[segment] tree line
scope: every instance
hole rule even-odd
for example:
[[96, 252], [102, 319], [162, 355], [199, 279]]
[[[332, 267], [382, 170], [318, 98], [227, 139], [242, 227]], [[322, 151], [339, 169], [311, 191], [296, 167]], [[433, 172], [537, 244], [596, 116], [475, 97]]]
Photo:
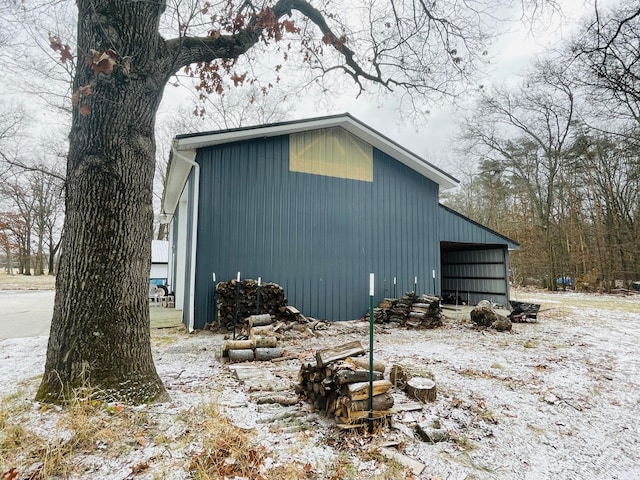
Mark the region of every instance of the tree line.
[[62, 187], [60, 179], [45, 172], [33, 170], [9, 177], [0, 184], [0, 265], [4, 264], [5, 271], [10, 274], [17, 273], [27, 275], [55, 274], [56, 266], [56, 255], [60, 246], [63, 211], [63, 202]]
[[517, 84], [490, 88], [480, 96], [461, 122], [459, 155], [477, 160], [477, 170], [465, 174], [460, 191], [444, 196], [448, 205], [518, 241], [522, 246], [511, 255], [513, 279], [516, 283], [541, 285], [553, 289], [571, 284], [580, 288], [610, 290], [640, 280], [640, 71], [640, 8], [630, 1], [608, 11], [596, 10], [570, 40], [532, 65]]

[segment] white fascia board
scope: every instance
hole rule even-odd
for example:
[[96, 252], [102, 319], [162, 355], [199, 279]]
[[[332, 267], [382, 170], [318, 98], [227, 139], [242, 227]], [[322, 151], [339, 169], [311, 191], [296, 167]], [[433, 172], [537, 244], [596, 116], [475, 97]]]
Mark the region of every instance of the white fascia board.
[[180, 138], [175, 140], [174, 149], [178, 151], [188, 150], [194, 151], [200, 148], [245, 140], [283, 135], [324, 128], [341, 127], [385, 153], [396, 159], [413, 170], [438, 184], [442, 190], [456, 187], [458, 183], [456, 179], [448, 175], [419, 157], [361, 123], [348, 115], [344, 115], [276, 125], [259, 126], [250, 128]]
[[335, 119], [319, 119], [310, 121], [301, 121], [300, 123], [275, 125], [259, 126], [252, 128], [240, 129], [204, 135], [176, 139], [175, 150], [186, 150], [203, 148], [209, 146], [222, 144], [246, 140], [254, 138], [263, 138], [284, 135], [334, 126], [338, 126]]
[[363, 128], [362, 124], [355, 121], [350, 117], [346, 117], [345, 125], [340, 125], [356, 136], [369, 143], [376, 148], [399, 161], [410, 168], [436, 183], [444, 190], [456, 187], [458, 183], [457, 180], [443, 172], [411, 152], [401, 147], [392, 141], [372, 130]]
[[172, 154], [163, 197], [163, 209], [166, 214], [174, 214], [178, 204], [181, 195], [190, 173], [192, 166], [193, 165], [183, 160], [187, 157], [191, 162], [195, 161], [196, 150], [187, 150], [181, 149], [179, 154]]

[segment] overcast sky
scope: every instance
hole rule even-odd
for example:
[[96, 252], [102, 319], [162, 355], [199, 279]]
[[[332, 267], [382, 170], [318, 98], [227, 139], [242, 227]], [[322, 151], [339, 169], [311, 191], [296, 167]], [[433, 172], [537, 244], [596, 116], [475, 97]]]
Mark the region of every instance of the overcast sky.
[[[352, 94], [333, 100], [331, 108], [319, 106], [317, 99], [311, 96], [296, 98], [292, 118], [299, 119], [347, 112], [388, 137], [455, 176], [460, 173], [454, 163], [459, 160], [451, 148], [456, 132], [456, 121], [460, 119], [463, 112], [447, 105], [432, 109], [426, 124], [416, 124], [402, 121], [398, 112], [397, 102], [390, 96], [382, 100], [383, 106], [373, 102], [356, 98]], [[582, 0], [562, 0], [563, 15], [556, 14], [539, 22], [533, 30], [523, 23], [514, 23], [511, 33], [499, 37], [489, 51], [491, 60], [489, 80], [481, 82], [485, 85], [498, 84], [516, 84], [519, 80], [518, 75], [531, 64], [535, 56], [563, 40], [568, 39], [578, 24], [580, 19], [592, 11], [592, 1]], [[167, 104], [191, 104], [192, 100], [179, 100], [180, 94], [169, 87]], [[599, 0], [599, 7], [603, 7], [607, 4], [615, 4], [616, 0]]]
[[[312, 101], [299, 103], [295, 114], [297, 118], [324, 114], [348, 112], [381, 133], [401, 144], [413, 152], [455, 175], [455, 166], [450, 164], [455, 155], [452, 151], [452, 141], [456, 133], [456, 121], [464, 113], [444, 104], [441, 108], [432, 110], [426, 124], [420, 125], [400, 122], [396, 106], [390, 98], [383, 109], [369, 102], [356, 99], [352, 97], [346, 97], [332, 110], [323, 113], [319, 112]], [[525, 24], [515, 24], [512, 32], [499, 38], [491, 49], [492, 61], [489, 83], [500, 84], [504, 83], [513, 84], [519, 81], [518, 75], [529, 66], [536, 55], [542, 53], [549, 47], [569, 38], [582, 17], [591, 12], [591, 7], [583, 0], [564, 0], [562, 4], [564, 16], [556, 15], [546, 21], [533, 32]], [[614, 3], [613, 1], [600, 0], [599, 6]]]
[[[400, 124], [393, 103], [386, 104], [382, 109], [368, 102], [346, 97], [343, 104], [332, 113], [347, 111], [380, 132], [405, 146], [410, 150], [454, 174], [453, 166], [448, 164], [454, 155], [451, 148], [453, 138], [456, 133], [456, 121], [464, 113], [446, 105], [432, 111], [426, 125]], [[519, 79], [518, 75], [530, 65], [535, 56], [564, 39], [568, 39], [578, 23], [578, 19], [589, 12], [582, 0], [563, 2], [565, 18], [554, 17], [544, 31], [532, 32], [524, 25], [514, 25], [514, 31], [499, 38], [491, 50], [493, 54], [490, 82], [495, 84], [510, 83], [517, 83]], [[303, 111], [296, 113], [301, 117], [306, 116]]]

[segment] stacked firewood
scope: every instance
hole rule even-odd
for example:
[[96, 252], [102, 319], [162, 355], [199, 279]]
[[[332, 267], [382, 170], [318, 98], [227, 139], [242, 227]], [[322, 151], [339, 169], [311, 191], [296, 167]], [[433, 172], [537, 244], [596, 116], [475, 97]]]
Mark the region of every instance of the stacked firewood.
[[408, 326], [415, 327], [433, 328], [442, 326], [442, 311], [439, 298], [434, 296], [426, 295], [419, 295], [412, 305], [406, 322]]
[[397, 304], [398, 300], [391, 298], [385, 298], [378, 306], [377, 308], [374, 308], [374, 322], [378, 324], [386, 323], [390, 321], [390, 313], [392, 308]]
[[277, 347], [277, 340], [272, 323], [272, 317], [268, 314], [257, 315], [249, 316], [247, 320], [249, 327], [249, 334], [248, 338], [235, 340], [226, 340], [223, 345], [222, 350], [222, 357], [234, 362], [256, 361], [262, 361], [271, 360], [282, 356], [282, 349]]
[[412, 305], [417, 297], [417, 295], [413, 292], [406, 292], [400, 299], [395, 302], [390, 309], [389, 314], [389, 321], [396, 322], [404, 325], [410, 311]]
[[398, 300], [385, 298], [374, 310], [374, 322], [379, 323], [394, 322], [406, 326], [413, 327], [434, 328], [442, 325], [442, 310], [439, 298], [434, 296], [426, 295], [417, 296], [414, 292], [408, 292]]
[[[233, 328], [237, 297], [238, 302], [237, 323], [239, 327], [246, 326], [246, 318], [256, 313], [258, 301], [258, 286], [257, 281], [251, 279], [238, 282], [234, 280], [218, 283], [216, 287], [216, 297], [220, 324], [230, 329]], [[268, 314], [276, 316], [281, 315], [285, 311], [287, 304], [284, 289], [275, 283], [263, 283], [260, 287], [259, 313]], [[238, 284], [238, 292], [235, 291]]]
[[[368, 404], [370, 371], [369, 359], [361, 357], [366, 353], [358, 340], [345, 344], [316, 352], [316, 364], [304, 363], [299, 372], [299, 384], [297, 388], [298, 393], [306, 398], [316, 408], [334, 417], [338, 425], [354, 425], [369, 417], [369, 408]], [[378, 419], [392, 414], [394, 401], [390, 392], [391, 382], [383, 378], [385, 366], [382, 362], [375, 361], [373, 367], [373, 418]]]

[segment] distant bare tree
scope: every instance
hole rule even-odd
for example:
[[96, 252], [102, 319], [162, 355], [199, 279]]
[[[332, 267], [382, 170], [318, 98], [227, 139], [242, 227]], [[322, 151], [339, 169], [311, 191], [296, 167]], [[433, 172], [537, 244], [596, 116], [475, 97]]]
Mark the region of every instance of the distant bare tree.
[[640, 6], [637, 1], [623, 0], [610, 9], [602, 10], [596, 4], [591, 17], [569, 46], [573, 60], [576, 80], [591, 90], [594, 97], [600, 99], [595, 104], [624, 119], [630, 118], [640, 124]]
[[[546, 255], [546, 277], [553, 280], [562, 269], [563, 243], [558, 241], [558, 232], [554, 229], [558, 205], [562, 197], [562, 182], [563, 164], [575, 114], [574, 88], [569, 80], [550, 62], [542, 60], [517, 88], [498, 88], [482, 97], [477, 106], [467, 117], [463, 126], [464, 138], [468, 150], [480, 158], [485, 171], [484, 178], [498, 184], [501, 189], [506, 175], [514, 190], [526, 194], [526, 202], [523, 207], [531, 210], [526, 216], [539, 226], [538, 236], [545, 239], [541, 249]], [[493, 189], [496, 185], [486, 185]]]
[[5, 200], [9, 202], [10, 207], [9, 214], [4, 216], [6, 226], [13, 236], [18, 247], [19, 273], [26, 275], [31, 275], [31, 260], [32, 246], [31, 244], [33, 232], [35, 211], [35, 200], [23, 183], [14, 178], [5, 182], [0, 188], [0, 194]]

